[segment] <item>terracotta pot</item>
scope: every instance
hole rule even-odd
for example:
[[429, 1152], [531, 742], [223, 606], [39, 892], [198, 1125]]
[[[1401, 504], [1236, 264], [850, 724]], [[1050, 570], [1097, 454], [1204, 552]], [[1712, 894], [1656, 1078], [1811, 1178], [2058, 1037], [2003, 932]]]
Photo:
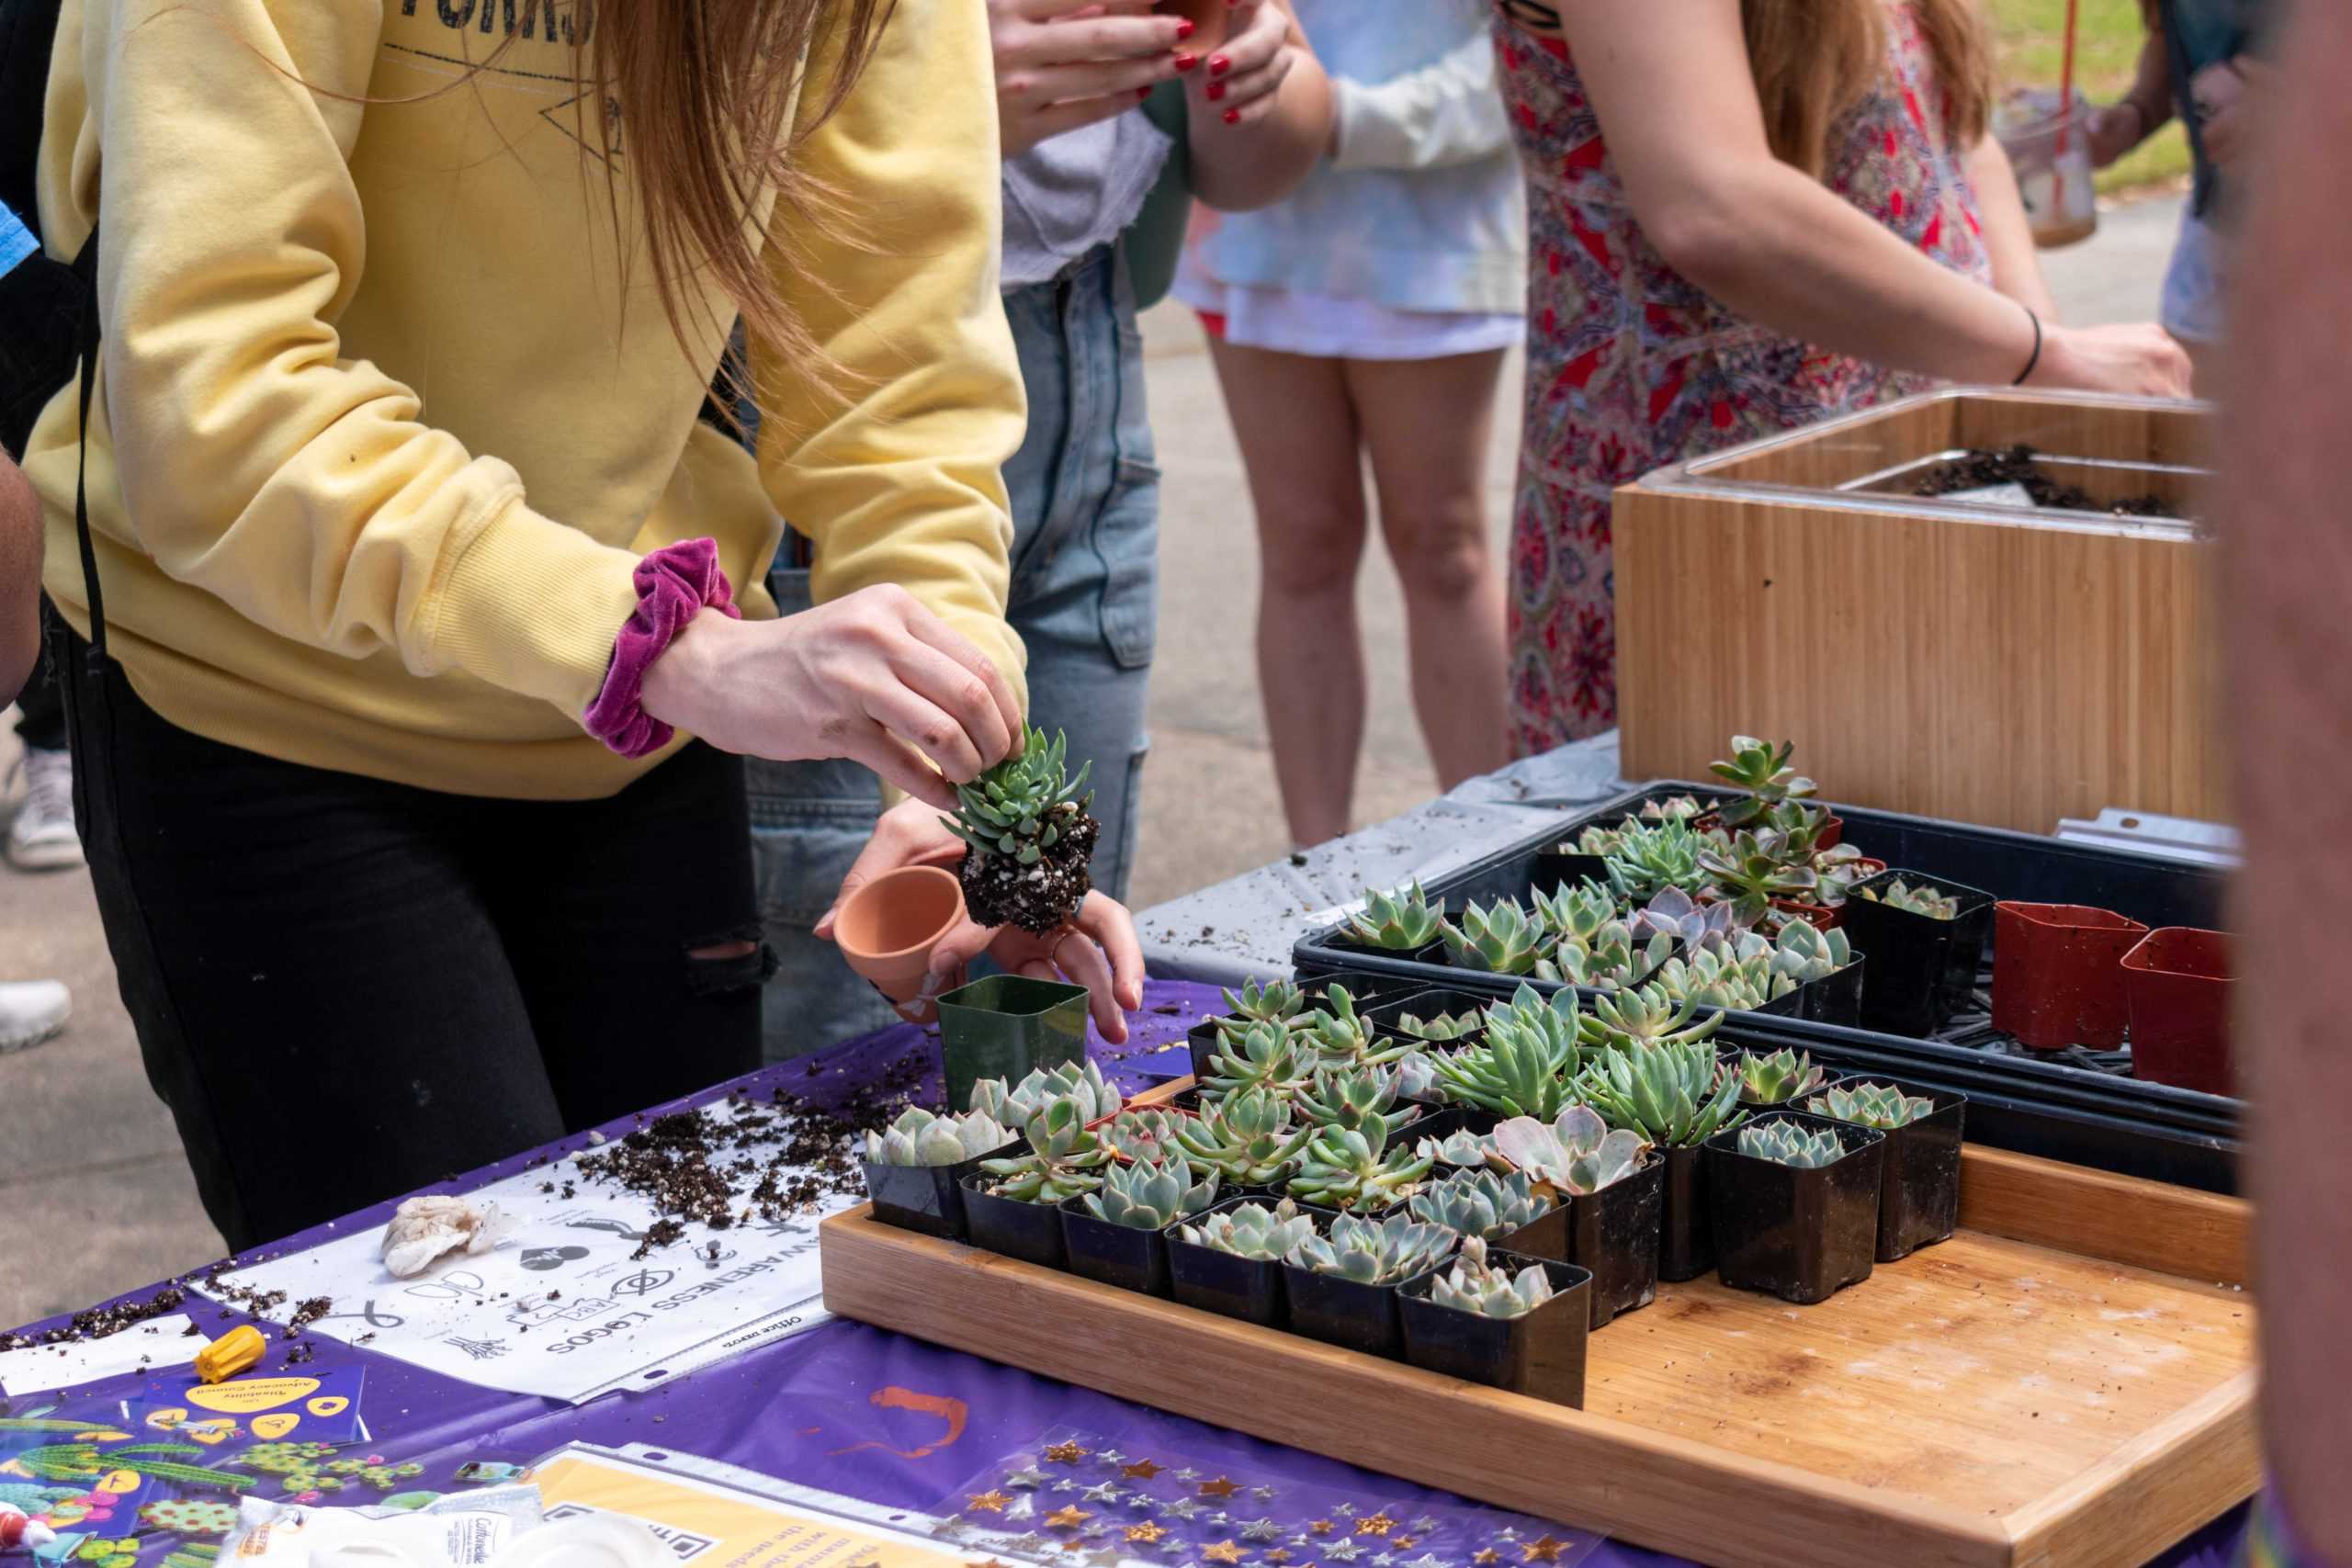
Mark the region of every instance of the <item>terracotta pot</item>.
[[1164, 13], [1186, 17], [1194, 24], [1195, 31], [1180, 45], [1182, 51], [1204, 56], [1225, 41], [1229, 27], [1230, 0], [1159, 0], [1157, 9]]
[[2120, 960], [2130, 1016], [2133, 1077], [2203, 1092], [2226, 1095], [2234, 1093], [2230, 1050], [2229, 1015], [2233, 988], [2229, 937], [2219, 931], [2177, 927], [2154, 930]]
[[965, 906], [957, 876], [952, 870], [937, 866], [910, 866], [888, 872], [864, 886], [842, 905], [835, 923], [835, 940], [853, 970], [874, 984], [895, 1002], [916, 998], [928, 970], [932, 951], [965, 917]]
[[2148, 928], [2116, 912], [2085, 906], [2040, 904], [2004, 900], [1996, 904], [1996, 954], [1992, 1022], [2033, 1050], [2059, 1050], [2076, 1043], [2095, 1049], [2114, 1049], [2121, 1043], [2128, 1015], [2120, 958], [2147, 934]]

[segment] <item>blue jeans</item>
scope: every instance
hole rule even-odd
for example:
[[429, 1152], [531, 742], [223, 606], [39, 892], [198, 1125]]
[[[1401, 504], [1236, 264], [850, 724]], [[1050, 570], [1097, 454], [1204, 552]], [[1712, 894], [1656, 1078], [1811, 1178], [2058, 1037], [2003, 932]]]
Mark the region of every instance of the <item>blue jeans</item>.
[[[1015, 527], [1009, 618], [1024, 641], [1033, 723], [1067, 732], [1071, 761], [1092, 760], [1093, 812], [1103, 826], [1092, 865], [1095, 886], [1124, 899], [1136, 842], [1136, 799], [1146, 752], [1145, 693], [1155, 637], [1158, 473], [1147, 412], [1141, 346], [1125, 262], [1105, 246], [1051, 281], [1004, 294], [1030, 405], [1024, 443], [1003, 469]], [[789, 1059], [896, 1021], [887, 1002], [846, 967], [834, 947], [811, 933], [879, 815], [880, 787], [873, 773], [849, 761], [777, 763], [752, 761], [750, 774], [751, 827], [762, 917], [779, 964], [765, 991], [763, 1042], [768, 1061]], [[809, 607], [808, 573], [778, 566], [768, 581], [783, 614]]]

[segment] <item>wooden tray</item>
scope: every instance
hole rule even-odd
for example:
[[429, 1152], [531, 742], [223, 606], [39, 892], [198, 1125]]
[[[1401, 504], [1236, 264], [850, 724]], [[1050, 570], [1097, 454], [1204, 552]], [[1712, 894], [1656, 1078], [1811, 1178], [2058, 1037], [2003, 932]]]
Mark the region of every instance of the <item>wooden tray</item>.
[[862, 1208], [827, 1221], [820, 1230], [826, 1304], [836, 1314], [1465, 1495], [1731, 1568], [2099, 1567], [2142, 1563], [2256, 1489], [2253, 1301], [2243, 1292], [2247, 1207], [2240, 1201], [1970, 1145], [1964, 1152], [1962, 1231], [1810, 1309], [1702, 1281], [1661, 1286], [1657, 1301], [1591, 1337], [1585, 1410], [1569, 1410], [1253, 1326], [878, 1224]]

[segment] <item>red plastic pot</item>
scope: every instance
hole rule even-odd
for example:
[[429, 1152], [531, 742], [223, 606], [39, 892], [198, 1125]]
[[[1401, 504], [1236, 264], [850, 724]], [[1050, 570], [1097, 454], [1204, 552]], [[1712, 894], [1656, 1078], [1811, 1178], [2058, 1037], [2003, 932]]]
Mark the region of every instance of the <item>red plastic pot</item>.
[[2229, 938], [2222, 931], [2176, 927], [2153, 930], [2120, 960], [2128, 1000], [2134, 1077], [2207, 1093], [2234, 1094], [2230, 1051], [2230, 1012], [2233, 987]]
[[1992, 1023], [2032, 1049], [2055, 1051], [2077, 1043], [2096, 1049], [2114, 1049], [2121, 1044], [2128, 1014], [2120, 959], [2149, 931], [2146, 926], [2112, 911], [2085, 906], [2038, 904], [2004, 900], [1996, 904], [1996, 954]]

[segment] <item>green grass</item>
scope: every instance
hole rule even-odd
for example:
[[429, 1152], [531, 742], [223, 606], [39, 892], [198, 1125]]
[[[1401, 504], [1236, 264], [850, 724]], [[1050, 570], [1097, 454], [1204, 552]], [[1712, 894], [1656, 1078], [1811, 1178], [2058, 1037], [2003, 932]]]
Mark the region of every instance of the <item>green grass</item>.
[[[2139, 0], [2081, 0], [2075, 70], [2077, 85], [2097, 103], [2111, 102], [2131, 85], [2143, 38]], [[2065, 0], [1991, 0], [2002, 80], [2005, 85], [2057, 85], [2062, 71]], [[2177, 121], [2098, 177], [2101, 192], [2113, 192], [2175, 180], [2189, 172], [2189, 152], [2185, 136]]]

